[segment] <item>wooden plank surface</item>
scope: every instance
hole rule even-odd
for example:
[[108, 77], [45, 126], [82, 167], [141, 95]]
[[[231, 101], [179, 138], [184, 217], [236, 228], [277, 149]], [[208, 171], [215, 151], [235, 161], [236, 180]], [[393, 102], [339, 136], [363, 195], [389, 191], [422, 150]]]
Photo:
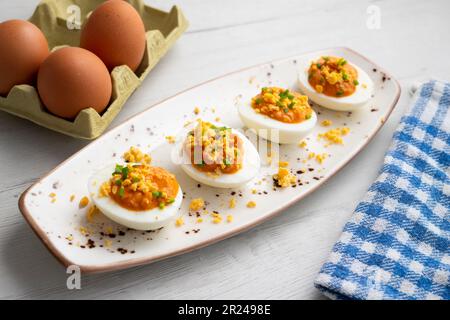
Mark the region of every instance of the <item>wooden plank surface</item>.
[[[30, 184], [88, 143], [55, 133], [4, 113], [0, 113], [0, 162], [2, 169], [0, 184], [0, 298], [13, 299], [61, 298], [112, 299], [126, 298], [143, 299], [237, 299], [241, 298], [268, 299], [315, 299], [324, 297], [313, 287], [313, 280], [357, 203], [376, 176], [396, 125], [409, 101], [408, 89], [411, 84], [432, 77], [449, 80], [450, 70], [449, 59], [450, 2], [446, 0], [423, 1], [399, 0], [362, 1], [234, 0], [201, 0], [146, 1], [151, 5], [168, 10], [173, 3], [182, 8], [191, 24], [190, 28], [136, 92], [114, 122], [114, 126], [166, 97], [214, 77], [248, 66], [308, 51], [335, 46], [348, 46], [362, 53], [391, 72], [402, 84], [403, 93], [397, 108], [384, 127], [364, 151], [343, 170], [319, 190], [278, 217], [248, 232], [201, 250], [150, 265], [107, 274], [82, 276], [82, 290], [67, 290], [65, 271], [45, 249], [22, 218], [17, 207], [18, 197]], [[28, 18], [39, 1], [17, 0], [0, 2], [0, 21], [15, 18]], [[380, 29], [369, 29], [366, 24], [368, 6], [377, 6], [381, 13]]]

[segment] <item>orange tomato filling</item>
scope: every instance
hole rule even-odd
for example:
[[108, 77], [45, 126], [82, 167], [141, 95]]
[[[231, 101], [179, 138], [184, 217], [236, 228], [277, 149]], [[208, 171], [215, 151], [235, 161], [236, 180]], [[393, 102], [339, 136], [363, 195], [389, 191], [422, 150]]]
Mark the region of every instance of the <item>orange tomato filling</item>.
[[174, 202], [178, 192], [179, 186], [175, 176], [163, 168], [150, 166], [146, 164], [133, 165], [129, 164], [125, 166], [117, 165], [115, 170], [112, 175], [111, 179], [103, 184], [100, 189], [100, 195], [108, 196], [121, 206], [127, 209], [137, 211], [149, 210], [157, 207], [161, 209]]
[[273, 119], [287, 123], [298, 123], [310, 119], [313, 111], [308, 103], [308, 97], [298, 93], [276, 87], [264, 87], [259, 94], [252, 98], [251, 105], [254, 110], [258, 113], [268, 116]]
[[358, 84], [359, 86], [357, 70], [344, 59], [338, 57], [324, 56], [312, 63], [308, 71], [308, 80], [310, 85], [314, 88], [316, 92], [325, 94], [325, 95], [333, 97], [343, 97], [348, 96], [354, 93]]
[[218, 127], [208, 122], [199, 121], [195, 129], [189, 132], [184, 144], [184, 148], [193, 166], [199, 171], [217, 174], [232, 174], [238, 171], [242, 168], [242, 158], [243, 152], [242, 141], [237, 135], [232, 133], [230, 128], [224, 127]]

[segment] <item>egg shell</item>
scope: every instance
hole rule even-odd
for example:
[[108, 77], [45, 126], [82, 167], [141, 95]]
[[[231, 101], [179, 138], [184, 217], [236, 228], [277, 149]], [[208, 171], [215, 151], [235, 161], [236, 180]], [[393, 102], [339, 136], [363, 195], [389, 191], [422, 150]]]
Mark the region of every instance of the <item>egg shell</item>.
[[117, 223], [132, 229], [141, 230], [155, 230], [164, 226], [173, 221], [177, 214], [182, 202], [183, 194], [181, 187], [179, 187], [177, 194], [173, 203], [167, 206], [163, 209], [155, 208], [149, 210], [139, 211], [135, 211], [127, 209], [121, 206], [109, 197], [98, 197], [99, 186], [104, 182], [109, 180], [113, 171], [114, 171], [115, 164], [111, 164], [95, 172], [88, 181], [88, 187], [89, 193], [94, 195], [92, 199], [99, 210], [106, 216]]
[[92, 53], [82, 48], [66, 47], [55, 51], [45, 60], [39, 70], [38, 77], [38, 92], [43, 103], [51, 113], [64, 118], [72, 119], [82, 110], [90, 107], [101, 113], [107, 106], [110, 100], [112, 92], [112, 84], [110, 75], [106, 67], [100, 59]]
[[101, 5], [93, 11], [83, 28], [80, 41], [80, 46], [96, 54], [105, 64], [111, 71], [115, 66], [126, 65], [133, 71], [138, 68], [144, 56], [146, 41], [144, 24], [139, 14], [131, 5], [124, 1], [120, 0], [109, 0]]
[[40, 29], [30, 22], [22, 20], [11, 20], [0, 23], [0, 95], [5, 96], [9, 93], [13, 86], [17, 85], [26, 84], [33, 85], [40, 65], [47, 58], [49, 54], [48, 44], [46, 39]]

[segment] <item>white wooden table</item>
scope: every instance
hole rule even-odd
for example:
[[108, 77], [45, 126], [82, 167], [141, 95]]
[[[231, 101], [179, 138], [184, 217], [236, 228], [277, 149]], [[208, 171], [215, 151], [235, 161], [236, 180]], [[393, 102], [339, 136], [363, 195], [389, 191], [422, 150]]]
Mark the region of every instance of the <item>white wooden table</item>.
[[[10, 299], [63, 298], [202, 299], [315, 299], [324, 297], [313, 287], [313, 280], [357, 203], [376, 176], [394, 130], [409, 100], [408, 89], [411, 83], [431, 76], [450, 80], [449, 52], [450, 4], [448, 0], [423, 1], [399, 0], [366, 1], [232, 0], [172, 0], [183, 9], [191, 24], [189, 30], [154, 70], [134, 95], [111, 126], [116, 126], [129, 117], [165, 98], [196, 84], [240, 68], [303, 52], [334, 46], [348, 46], [359, 51], [387, 69], [401, 82], [403, 90], [401, 99], [395, 111], [384, 127], [362, 153], [320, 189], [276, 218], [248, 232], [201, 250], [146, 266], [107, 274], [82, 276], [82, 290], [67, 290], [65, 271], [44, 247], [26, 224], [17, 207], [18, 196], [33, 182], [88, 143], [55, 133], [4, 113], [0, 113], [0, 298]], [[39, 0], [2, 1], [0, 5], [0, 21], [15, 18], [29, 18]], [[370, 29], [365, 25], [368, 18], [367, 7], [375, 4], [381, 11], [381, 29]], [[168, 10], [173, 1], [147, 0], [149, 4]]]

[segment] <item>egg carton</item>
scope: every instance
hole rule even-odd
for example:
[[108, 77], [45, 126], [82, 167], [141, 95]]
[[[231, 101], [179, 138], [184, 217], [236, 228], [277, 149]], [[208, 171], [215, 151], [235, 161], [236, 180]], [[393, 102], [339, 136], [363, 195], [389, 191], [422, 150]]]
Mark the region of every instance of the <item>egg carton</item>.
[[[111, 73], [113, 91], [111, 102], [101, 115], [91, 107], [81, 111], [74, 120], [67, 120], [54, 115], [48, 112], [42, 103], [35, 87], [28, 85], [18, 85], [12, 88], [7, 97], [0, 97], [0, 109], [52, 130], [78, 138], [87, 139], [94, 139], [101, 135], [121, 110], [127, 100], [162, 57], [188, 27], [188, 22], [179, 8], [175, 6], [168, 13], [146, 5], [142, 0], [129, 0], [128, 2], [138, 11], [144, 23], [146, 32], [146, 49], [143, 60], [137, 70], [133, 72], [129, 67], [124, 65], [114, 68]], [[29, 20], [40, 28], [46, 37], [51, 51], [56, 50], [64, 46], [79, 46], [79, 42], [82, 26], [91, 12], [104, 1], [100, 0], [42, 0]], [[78, 24], [75, 18], [78, 14], [80, 18]]]

